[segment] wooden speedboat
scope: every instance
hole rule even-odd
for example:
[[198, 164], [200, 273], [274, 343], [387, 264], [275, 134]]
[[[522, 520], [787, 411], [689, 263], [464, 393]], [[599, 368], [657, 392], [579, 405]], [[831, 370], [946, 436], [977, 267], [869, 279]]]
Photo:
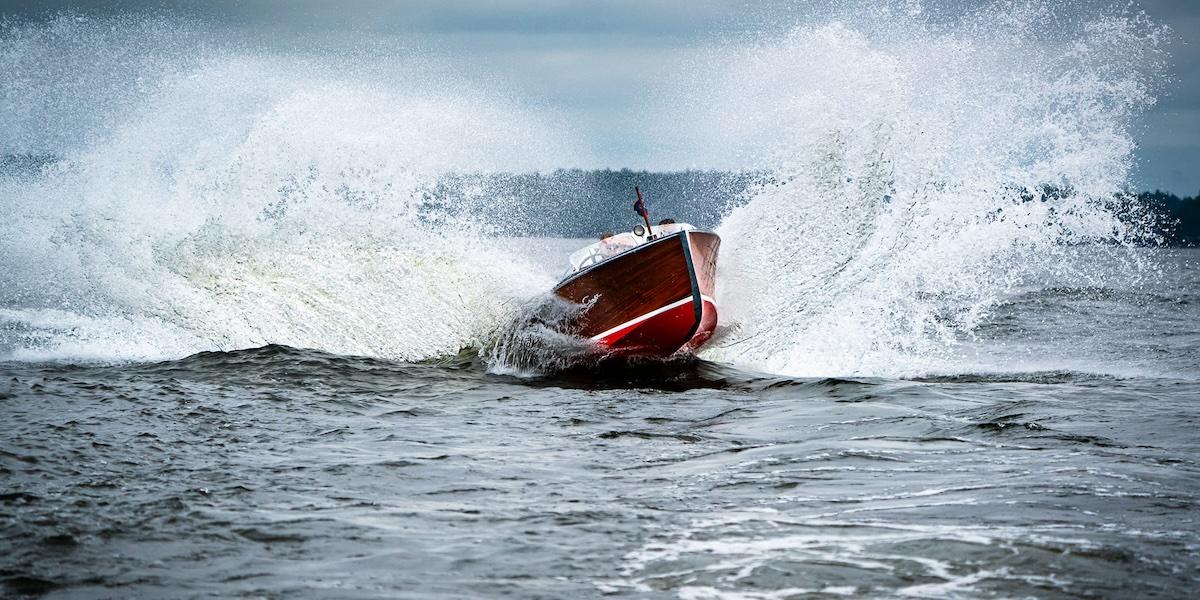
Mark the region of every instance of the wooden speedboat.
[[554, 294], [585, 307], [570, 327], [576, 334], [589, 339], [610, 353], [622, 356], [667, 357], [679, 352], [696, 350], [712, 336], [718, 317], [714, 298], [716, 268], [720, 239], [716, 234], [697, 230], [687, 224], [673, 224], [648, 227], [638, 226], [634, 233], [618, 234], [572, 254], [572, 272], [554, 288]]

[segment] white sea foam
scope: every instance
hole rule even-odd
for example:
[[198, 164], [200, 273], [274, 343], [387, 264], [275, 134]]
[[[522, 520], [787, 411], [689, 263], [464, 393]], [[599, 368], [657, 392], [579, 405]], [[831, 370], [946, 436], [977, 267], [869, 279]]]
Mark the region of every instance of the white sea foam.
[[[927, 525], [788, 518], [770, 514], [741, 512], [692, 522], [692, 526], [665, 539], [655, 540], [626, 555], [621, 580], [609, 582], [612, 589], [659, 590], [663, 581], [683, 580], [691, 583], [675, 590], [680, 598], [775, 598], [801, 594], [859, 594], [884, 591], [865, 582], [894, 577], [909, 580], [915, 573], [928, 582], [901, 586], [883, 593], [922, 597], [955, 597], [982, 591], [975, 585], [986, 580], [1017, 580], [1044, 586], [1062, 586], [1063, 580], [1017, 572], [1009, 568], [961, 568], [946, 560], [910, 555], [895, 550], [914, 544], [927, 543], [984, 546], [1030, 543], [1084, 550], [1095, 547], [1093, 542], [1075, 536], [1071, 528], [1024, 529], [1016, 527]], [[744, 580], [773, 565], [802, 563], [820, 568], [832, 566], [862, 573], [863, 587], [827, 586], [806, 589], [785, 586], [745, 591]], [[765, 530], [743, 531], [758, 518], [773, 525]], [[731, 525], [742, 529], [713, 534]]]
[[[407, 360], [430, 358], [492, 343], [520, 308], [551, 287], [556, 274], [493, 242], [494, 227], [472, 214], [471, 202], [490, 202], [487, 191], [466, 197], [462, 206], [432, 206], [425, 190], [447, 171], [527, 171], [588, 163], [569, 130], [543, 112], [444, 74], [417, 53], [398, 48], [366, 53], [290, 54], [225, 41], [200, 27], [147, 19], [92, 21], [63, 17], [44, 25], [5, 25], [1, 58], [6, 72], [4, 131], [35, 150], [40, 122], [46, 142], [65, 157], [34, 180], [0, 177], [0, 319], [0, 352], [9, 357], [147, 359], [276, 343]], [[676, 81], [659, 95], [671, 109], [659, 123], [672, 129], [688, 151], [660, 160], [770, 171], [774, 179], [723, 221], [719, 292], [724, 332], [702, 356], [786, 375], [954, 373], [961, 342], [1009, 292], [1036, 272], [1104, 280], [1104, 270], [1068, 250], [1070, 243], [1129, 241], [1134, 233], [1109, 204], [1125, 182], [1132, 158], [1131, 119], [1153, 102], [1153, 81], [1162, 69], [1161, 30], [1136, 14], [1059, 15], [1051, 3], [1001, 4], [938, 22], [920, 10], [858, 9], [796, 25], [782, 35], [712, 50], [692, 64], [703, 81]], [[123, 68], [90, 58], [120, 48]], [[22, 108], [41, 98], [54, 98], [43, 113]], [[1046, 195], [1046, 184], [1070, 192]]]
[[896, 12], [866, 11], [855, 19], [794, 28], [786, 36], [728, 52], [714, 81], [695, 84], [697, 136], [715, 139], [740, 164], [769, 169], [776, 177], [718, 227], [724, 241], [718, 291], [723, 323], [732, 328], [702, 356], [767, 371], [796, 375], [905, 375], [954, 369], [955, 342], [972, 332], [1006, 294], [1036, 273], [1102, 282], [1107, 271], [1105, 249], [1081, 258], [1067, 249], [1077, 243], [1123, 244], [1139, 232], [1119, 217], [1110, 200], [1123, 189], [1132, 160], [1132, 117], [1153, 103], [1153, 84], [1162, 66], [1161, 30], [1133, 14], [1062, 16], [1049, 4], [1004, 3], [947, 23]]
[[[370, 73], [357, 73], [336, 59], [223, 51], [174, 63], [180, 71], [160, 70], [147, 90], [130, 87], [123, 96], [104, 95], [112, 121], [65, 150], [63, 159], [36, 179], [0, 179], [0, 269], [6, 354], [16, 358], [169, 359], [202, 350], [231, 349], [276, 343], [412, 361], [447, 354], [481, 343], [521, 302], [549, 288], [554, 278], [488, 239], [492, 228], [470, 216], [470, 206], [431, 207], [424, 191], [441, 173], [455, 170], [492, 171], [548, 168], [575, 155], [569, 134], [503, 97], [400, 67], [389, 70], [369, 61]], [[155, 27], [145, 23], [76, 21], [65, 17], [45, 26], [31, 25], [3, 40], [29, 90], [54, 91], [57, 83], [39, 80], [71, 75], [39, 70], [54, 53], [103, 52], [105, 47], [56, 45], [56, 40], [82, 38], [115, 45], [96, 29], [131, 27], [130, 36]], [[8, 130], [22, 131], [21, 115], [13, 115]], [[87, 63], [80, 56], [63, 56], [65, 63]], [[173, 61], [166, 47], [154, 56]]]

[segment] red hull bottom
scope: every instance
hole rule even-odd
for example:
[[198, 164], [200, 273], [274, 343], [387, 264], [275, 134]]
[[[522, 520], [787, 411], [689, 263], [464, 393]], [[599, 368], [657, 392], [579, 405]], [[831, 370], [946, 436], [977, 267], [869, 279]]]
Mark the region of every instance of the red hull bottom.
[[570, 324], [573, 333], [590, 340], [608, 353], [619, 356], [669, 357], [679, 352], [696, 350], [712, 336], [717, 322], [717, 311], [714, 300], [716, 263], [720, 240], [714, 233], [686, 230], [647, 242], [578, 271], [568, 277], [555, 288], [555, 294], [573, 303], [588, 306], [579, 318]]
[[697, 307], [694, 298], [690, 296], [646, 314], [590, 338], [596, 343], [614, 355], [667, 357], [681, 351], [694, 351], [701, 347], [712, 335], [717, 323], [717, 308], [711, 298], [703, 296], [701, 301], [699, 325], [695, 327]]

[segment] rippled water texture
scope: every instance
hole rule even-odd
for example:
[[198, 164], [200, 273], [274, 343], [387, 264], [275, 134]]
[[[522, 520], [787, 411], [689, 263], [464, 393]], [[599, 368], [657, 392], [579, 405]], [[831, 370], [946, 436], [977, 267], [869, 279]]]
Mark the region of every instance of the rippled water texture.
[[[470, 41], [472, 61], [386, 35], [323, 36], [154, 15], [61, 15], [0, 25], [0, 367], [0, 595], [16, 597], [513, 598], [633, 597], [700, 598], [877, 597], [1190, 597], [1200, 583], [1198, 400], [1200, 393], [1200, 270], [1196, 250], [1156, 250], [1152, 214], [1122, 196], [1134, 163], [1139, 119], [1171, 81], [1166, 30], [1123, 2], [1100, 6], [1032, 0], [975, 5], [848, 1], [778, 14], [769, 31], [741, 31], [665, 52], [653, 89], [637, 90], [635, 104], [604, 109], [581, 87], [543, 98], [482, 60], [523, 60], [528, 72], [574, 65]], [[648, 169], [715, 168], [749, 183], [697, 211], [723, 239], [717, 285], [722, 327], [700, 356], [663, 364], [580, 364], [581, 343], [546, 326], [575, 308], [544, 304], [571, 251], [600, 224], [509, 218], [542, 213], [529, 173], [607, 164], [598, 124], [557, 111], [563, 98], [614, 114]], [[720, 176], [659, 173], [702, 203]], [[645, 189], [655, 218], [690, 213], [684, 200]], [[613, 174], [580, 169], [546, 179], [585, 187]], [[545, 214], [573, 216], [570, 189]]]
[[[1185, 597], [1199, 584], [1200, 528], [1196, 521], [1200, 473], [1196, 252], [1182, 251], [1167, 257], [1175, 275], [1143, 315], [1109, 320], [1101, 350], [1134, 366], [1148, 353], [1174, 373], [1115, 376], [1064, 369], [1008, 374], [957, 374], [909, 379], [792, 379], [746, 373], [703, 361], [607, 366], [533, 380], [490, 375], [473, 354], [410, 365], [273, 346], [158, 363], [112, 366], [4, 364], [0, 395], [3, 492], [0, 520], [0, 565], [7, 593], [69, 597], [479, 597], [786, 597], [812, 594], [939, 597]], [[975, 343], [979, 349], [1001, 344], [1022, 321], [1069, 323], [1077, 311], [1100, 317], [1130, 311], [1128, 290], [1052, 289], [1017, 294]], [[1072, 360], [1066, 351], [1041, 357], [1048, 363]]]

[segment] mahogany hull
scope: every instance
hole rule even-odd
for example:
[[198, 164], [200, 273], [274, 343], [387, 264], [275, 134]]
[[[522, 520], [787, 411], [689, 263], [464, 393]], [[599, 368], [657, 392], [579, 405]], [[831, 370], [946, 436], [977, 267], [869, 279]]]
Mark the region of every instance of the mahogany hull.
[[589, 306], [570, 326], [577, 335], [590, 339], [613, 354], [666, 357], [680, 351], [697, 349], [710, 338], [717, 324], [717, 308], [714, 300], [716, 265], [721, 239], [712, 232], [685, 231], [654, 240], [571, 275], [556, 286], [554, 292], [564, 299]]

